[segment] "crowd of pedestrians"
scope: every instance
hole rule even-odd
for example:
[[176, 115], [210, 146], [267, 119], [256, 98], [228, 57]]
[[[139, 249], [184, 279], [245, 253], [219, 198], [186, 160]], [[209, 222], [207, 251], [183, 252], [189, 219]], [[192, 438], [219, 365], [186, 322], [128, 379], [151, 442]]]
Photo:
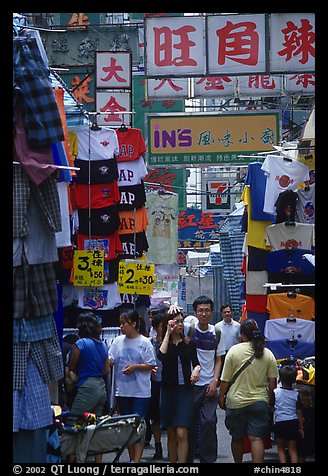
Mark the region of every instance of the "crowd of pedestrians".
[[[68, 369], [77, 371], [78, 379], [74, 396], [65, 400], [71, 412], [79, 414], [90, 412], [101, 415], [106, 413], [106, 376], [111, 370], [114, 381], [114, 409], [120, 415], [137, 414], [143, 417], [147, 423], [146, 437], [128, 446], [130, 463], [141, 463], [145, 443], [153, 436], [155, 445], [154, 460], [161, 461], [164, 457], [161, 439], [164, 431], [167, 435], [167, 450], [170, 463], [194, 463], [196, 456], [201, 463], [215, 463], [218, 457], [217, 410], [218, 406], [225, 411], [225, 425], [231, 437], [231, 451], [235, 463], [242, 463], [246, 438], [249, 444], [253, 464], [264, 462], [265, 448], [265, 439], [273, 435], [277, 442], [279, 462], [302, 462], [307, 455], [305, 442], [307, 435], [305, 430], [309, 425], [311, 406], [306, 392], [299, 392], [294, 389], [296, 374], [294, 367], [285, 365], [278, 373], [278, 365], [273, 353], [265, 347], [265, 342], [256, 322], [250, 318], [240, 323], [233, 319], [231, 305], [221, 306], [221, 319], [218, 323], [212, 324], [214, 304], [211, 298], [200, 295], [193, 303], [194, 316], [183, 317], [182, 309], [177, 306], [158, 306], [150, 309], [149, 316], [151, 326], [148, 334], [144, 332], [140, 316], [136, 310], [126, 311], [120, 315], [120, 335], [115, 338], [108, 349], [100, 338], [102, 328], [93, 313], [83, 313], [78, 319], [78, 339], [69, 343], [67, 361]], [[101, 455], [95, 455], [96, 462], [101, 462]], [[68, 461], [74, 461], [73, 454]]]

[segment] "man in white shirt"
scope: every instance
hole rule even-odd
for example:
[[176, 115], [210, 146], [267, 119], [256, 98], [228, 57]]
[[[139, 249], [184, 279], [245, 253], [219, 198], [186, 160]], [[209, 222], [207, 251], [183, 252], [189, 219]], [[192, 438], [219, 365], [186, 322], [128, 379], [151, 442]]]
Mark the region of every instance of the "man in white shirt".
[[[224, 338], [225, 350], [226, 354], [230, 348], [241, 341], [240, 330], [240, 323], [236, 321], [232, 318], [232, 310], [230, 305], [226, 304], [221, 306], [221, 312], [222, 320], [216, 326], [221, 330], [221, 334]], [[222, 358], [222, 368], [224, 362], [225, 354]]]

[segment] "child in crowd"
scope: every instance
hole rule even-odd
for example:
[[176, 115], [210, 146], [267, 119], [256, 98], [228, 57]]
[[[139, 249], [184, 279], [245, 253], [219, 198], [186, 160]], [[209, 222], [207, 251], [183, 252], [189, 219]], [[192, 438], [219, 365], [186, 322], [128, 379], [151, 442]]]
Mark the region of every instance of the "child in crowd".
[[287, 448], [291, 464], [298, 463], [297, 442], [299, 436], [304, 439], [303, 421], [299, 394], [297, 390], [293, 389], [293, 385], [296, 380], [297, 371], [292, 365], [285, 365], [279, 370], [280, 384], [274, 391], [274, 424], [273, 429], [277, 444], [279, 463], [287, 463], [287, 459], [286, 448]]

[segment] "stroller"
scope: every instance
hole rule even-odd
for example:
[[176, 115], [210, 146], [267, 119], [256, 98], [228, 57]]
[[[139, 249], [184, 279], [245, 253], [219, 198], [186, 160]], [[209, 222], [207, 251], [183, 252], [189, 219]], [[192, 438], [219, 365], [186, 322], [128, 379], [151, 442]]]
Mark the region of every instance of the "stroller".
[[144, 437], [146, 429], [145, 419], [138, 414], [111, 416], [108, 415], [97, 418], [94, 414], [88, 414], [83, 417], [69, 413], [63, 416], [63, 427], [60, 435], [61, 457], [65, 458], [72, 454], [76, 454], [76, 463], [84, 463], [88, 457], [96, 454], [100, 454], [115, 452], [116, 454], [112, 462], [117, 464], [122, 453], [128, 445], [135, 443]]

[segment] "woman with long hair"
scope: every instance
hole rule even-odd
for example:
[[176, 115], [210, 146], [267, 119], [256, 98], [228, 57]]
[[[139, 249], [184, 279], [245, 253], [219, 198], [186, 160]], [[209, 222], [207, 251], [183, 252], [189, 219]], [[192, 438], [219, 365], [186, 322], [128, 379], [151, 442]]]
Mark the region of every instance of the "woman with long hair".
[[192, 386], [199, 378], [200, 370], [200, 365], [198, 360], [196, 347], [193, 341], [184, 337], [183, 330], [183, 314], [179, 311], [170, 314], [167, 312], [163, 319], [163, 339], [157, 355], [162, 364], [162, 378], [160, 402], [160, 412], [161, 428], [167, 430], [169, 459], [171, 463], [186, 463], [188, 452], [188, 431], [191, 425], [193, 414], [193, 391]]
[[[273, 401], [273, 391], [277, 385], [278, 372], [277, 363], [272, 352], [265, 347], [265, 343], [255, 320], [250, 319], [242, 322], [240, 327], [241, 343], [233, 345], [227, 353], [222, 373], [219, 394], [219, 406], [226, 411], [225, 424], [232, 438], [231, 445], [232, 452], [235, 463], [241, 463], [243, 458], [244, 436], [248, 436], [251, 447], [252, 463], [264, 463], [264, 438], [269, 435], [271, 426], [270, 406]], [[237, 372], [246, 362], [250, 357], [254, 357], [252, 361], [238, 376], [230, 388], [229, 383]]]

